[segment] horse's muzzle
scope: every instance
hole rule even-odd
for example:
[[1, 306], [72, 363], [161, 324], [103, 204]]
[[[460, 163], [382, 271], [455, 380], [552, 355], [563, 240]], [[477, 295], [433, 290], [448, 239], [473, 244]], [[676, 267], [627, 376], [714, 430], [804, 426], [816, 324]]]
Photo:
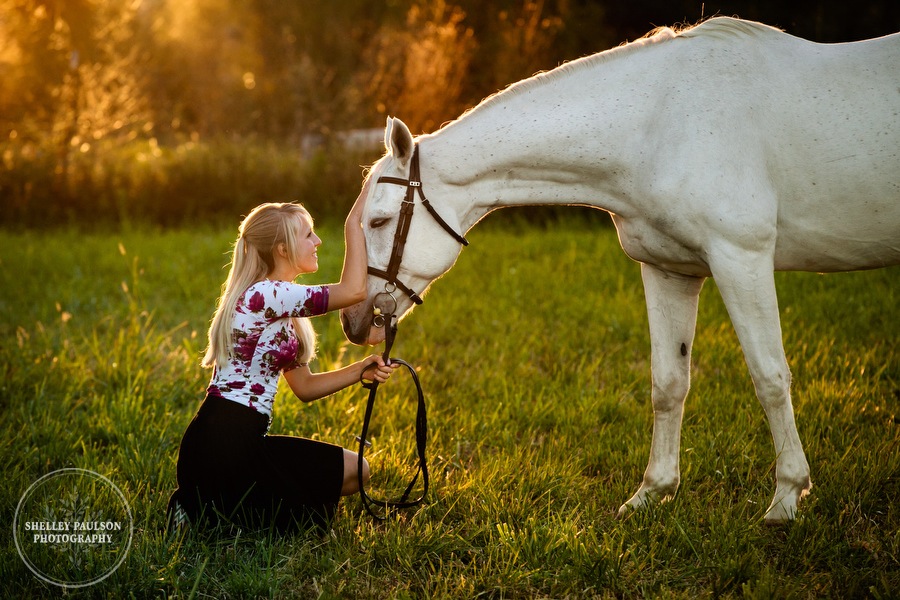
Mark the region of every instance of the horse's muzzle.
[[384, 328], [377, 328], [372, 326], [370, 317], [371, 309], [366, 310], [366, 303], [340, 310], [342, 328], [345, 336], [351, 343], [358, 345], [368, 345], [372, 346], [377, 345], [383, 342], [385, 338], [385, 333]]

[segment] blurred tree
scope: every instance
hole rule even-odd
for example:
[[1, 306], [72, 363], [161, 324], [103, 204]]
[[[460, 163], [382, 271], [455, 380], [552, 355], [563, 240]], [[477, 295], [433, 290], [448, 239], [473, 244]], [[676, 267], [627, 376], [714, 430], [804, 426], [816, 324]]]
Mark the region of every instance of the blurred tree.
[[367, 61], [356, 77], [359, 83], [355, 88], [362, 92], [356, 100], [357, 104], [375, 101], [375, 107], [382, 117], [386, 114], [401, 116], [414, 132], [426, 132], [436, 130], [442, 122], [458, 115], [465, 106], [461, 99], [462, 84], [468, 72], [474, 45], [474, 31], [464, 25], [465, 14], [461, 9], [442, 0], [432, 2], [422, 1], [411, 4], [405, 23], [384, 26], [378, 31], [367, 54]]
[[151, 72], [155, 87], [155, 105], [165, 114], [168, 127], [175, 131], [197, 132], [201, 134], [220, 133], [238, 136], [252, 132], [260, 116], [256, 103], [255, 77], [263, 61], [257, 49], [256, 32], [258, 28], [256, 13], [245, 3], [228, 0], [157, 0], [152, 27], [155, 39], [155, 53], [165, 59], [154, 66]]
[[408, 0], [397, 2], [372, 2], [368, 0], [342, 0], [338, 2], [322, 2], [318, 0], [253, 0], [252, 4], [259, 17], [257, 36], [263, 63], [259, 80], [264, 89], [267, 125], [266, 130], [275, 135], [289, 135], [293, 138], [310, 133], [327, 136], [337, 131], [369, 126], [374, 122], [374, 102], [360, 94], [358, 76], [367, 59], [367, 52], [382, 23], [403, 19]]
[[55, 192], [68, 196], [72, 153], [88, 153], [93, 143], [128, 132], [133, 138], [139, 129], [148, 134], [152, 128], [140, 85], [142, 55], [139, 48], [133, 44], [138, 3], [131, 0], [0, 0], [0, 29], [6, 42], [0, 65], [5, 81], [0, 97], [0, 135], [55, 151]]
[[[491, 24], [495, 31], [493, 35], [485, 36], [485, 55], [491, 57], [491, 64], [485, 70], [492, 75], [492, 88], [501, 88], [521, 79], [556, 66], [557, 57], [553, 57], [552, 49], [557, 36], [564, 28], [563, 14], [558, 6], [552, 7], [543, 0], [523, 0], [498, 9]], [[566, 12], [569, 8], [565, 6], [561, 9]]]
[[237, 137], [258, 135], [297, 142], [305, 135], [371, 124], [373, 109], [360, 119], [360, 94], [352, 88], [373, 34], [390, 14], [403, 14], [389, 3], [343, 0], [338, 5], [312, 0], [249, 0], [154, 0], [159, 7], [152, 28], [159, 61], [152, 68], [154, 104], [171, 115], [172, 131], [196, 132], [202, 136], [228, 135]]
[[605, 3], [591, 0], [456, 0], [466, 12], [465, 24], [473, 30], [476, 48], [460, 94], [467, 106], [473, 106], [486, 96], [515, 82], [541, 71], [549, 70], [566, 61], [609, 48], [620, 41], [613, 30], [605, 25]]

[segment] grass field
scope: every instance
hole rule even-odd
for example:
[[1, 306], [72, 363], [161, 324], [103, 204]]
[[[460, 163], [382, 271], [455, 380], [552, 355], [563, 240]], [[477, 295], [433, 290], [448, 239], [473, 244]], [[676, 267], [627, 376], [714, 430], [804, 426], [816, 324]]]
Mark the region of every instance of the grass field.
[[[68, 597], [271, 598], [621, 598], [639, 597], [814, 598], [898, 597], [900, 574], [900, 269], [833, 275], [778, 273], [779, 297], [799, 430], [812, 468], [814, 489], [795, 524], [767, 529], [761, 519], [774, 490], [774, 450], [731, 325], [712, 281], [704, 287], [682, 443], [682, 486], [675, 501], [618, 522], [614, 511], [637, 488], [648, 457], [652, 417], [647, 326], [638, 266], [622, 254], [612, 229], [569, 222], [546, 229], [488, 222], [471, 233], [472, 246], [402, 325], [394, 354], [418, 366], [429, 403], [431, 488], [426, 505], [381, 525], [363, 513], [356, 498], [346, 499], [331, 532], [281, 538], [253, 530], [234, 535], [168, 534], [164, 526], [164, 506], [174, 485], [176, 453], [181, 434], [200, 402], [208, 374], [197, 366], [206, 326], [221, 281], [233, 231], [135, 231], [112, 234], [0, 232], [0, 445], [0, 517], [10, 525], [22, 493], [43, 474], [69, 466], [104, 474], [124, 492], [134, 516], [135, 534], [127, 559], [110, 577], [93, 586], [68, 591]], [[358, 387], [307, 406], [286, 393], [278, 398], [272, 432], [310, 436], [351, 447], [360, 428], [365, 395]], [[371, 434], [375, 488], [403, 477], [412, 460], [414, 406], [400, 377], [383, 386]], [[0, 597], [59, 597], [63, 591], [36, 578], [20, 559], [8, 529], [0, 549]], [[345, 343], [335, 315], [316, 319], [322, 343], [316, 369], [332, 368], [368, 352]], [[335, 280], [343, 250], [338, 228], [324, 226], [321, 271], [307, 282]]]

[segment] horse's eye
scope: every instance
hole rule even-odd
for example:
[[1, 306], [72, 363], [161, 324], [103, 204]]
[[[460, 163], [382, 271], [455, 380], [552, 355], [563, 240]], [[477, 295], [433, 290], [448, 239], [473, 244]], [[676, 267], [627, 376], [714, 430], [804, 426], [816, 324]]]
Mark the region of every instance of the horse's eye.
[[376, 229], [382, 227], [387, 224], [391, 220], [388, 218], [377, 218], [370, 221], [370, 229]]

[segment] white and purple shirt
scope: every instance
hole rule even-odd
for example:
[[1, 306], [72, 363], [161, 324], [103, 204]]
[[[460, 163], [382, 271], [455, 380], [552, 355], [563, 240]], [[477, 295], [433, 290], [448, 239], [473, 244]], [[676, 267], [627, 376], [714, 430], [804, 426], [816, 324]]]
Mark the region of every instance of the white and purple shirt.
[[327, 286], [305, 286], [283, 281], [264, 280], [253, 284], [239, 297], [232, 323], [234, 349], [227, 364], [214, 370], [207, 393], [243, 404], [271, 418], [280, 372], [298, 367], [297, 355], [299, 345], [291, 318], [316, 316], [327, 312], [329, 291]]

